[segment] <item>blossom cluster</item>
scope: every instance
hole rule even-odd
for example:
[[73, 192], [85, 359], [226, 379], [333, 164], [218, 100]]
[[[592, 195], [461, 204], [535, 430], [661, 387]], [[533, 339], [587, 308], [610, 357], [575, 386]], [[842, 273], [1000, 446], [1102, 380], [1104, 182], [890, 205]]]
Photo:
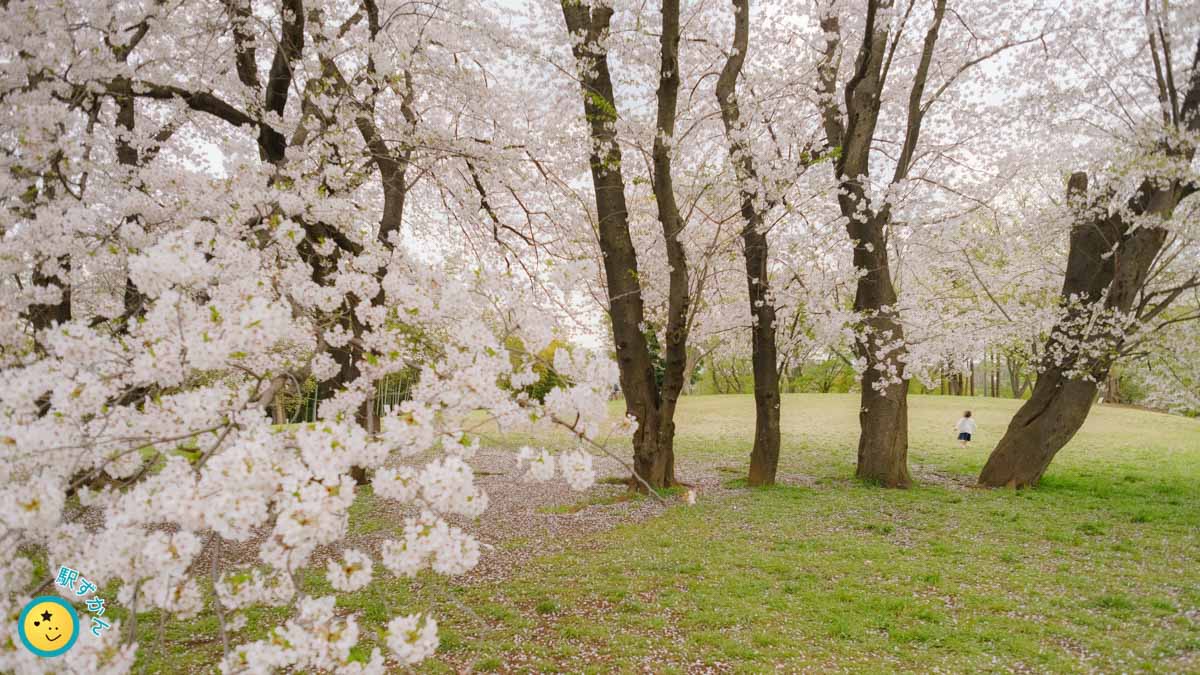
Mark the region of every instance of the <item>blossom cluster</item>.
[[[19, 1], [0, 7], [5, 102], [0, 118], [0, 375], [0, 610], [13, 617], [43, 583], [32, 560], [42, 555], [51, 570], [86, 558], [89, 578], [132, 614], [154, 610], [183, 619], [214, 607], [231, 647], [220, 665], [225, 672], [266, 672], [283, 669], [377, 673], [430, 656], [437, 644], [437, 620], [401, 614], [389, 624], [388, 655], [376, 649], [364, 663], [349, 654], [361, 637], [355, 618], [334, 614], [335, 596], [310, 597], [295, 583], [300, 570], [321, 569], [336, 593], [359, 591], [379, 575], [464, 574], [482, 554], [469, 524], [451, 525], [447, 518], [477, 518], [489, 504], [469, 464], [481, 441], [474, 431], [482, 418], [508, 430], [570, 418], [578, 435], [604, 435], [615, 369], [608, 356], [577, 347], [551, 364], [562, 376], [542, 402], [509, 385], [531, 373], [532, 359], [508, 349], [517, 340], [533, 355], [564, 334], [538, 285], [484, 260], [434, 259], [385, 226], [379, 179], [363, 179], [376, 150], [364, 138], [354, 97], [329, 98], [317, 93], [332, 85], [327, 39], [387, 61], [363, 17], [327, 2], [328, 17], [350, 22], [346, 33], [326, 34], [318, 7], [304, 17], [307, 48], [292, 62], [293, 89], [308, 96], [276, 113], [239, 75], [233, 50], [213, 55], [229, 28], [209, 21], [203, 3], [183, 2], [177, 11], [131, 3], [70, 2], [58, 7]], [[19, 646], [13, 621], [0, 626], [0, 672], [126, 672], [135, 665], [138, 635], [116, 623], [98, 639], [81, 638], [71, 652], [49, 666]], [[378, 558], [341, 546], [364, 475], [380, 498], [398, 501], [409, 512], [402, 535], [383, 543]], [[275, 403], [313, 382], [319, 392], [314, 421], [286, 426], [271, 418]], [[293, 607], [288, 620], [262, 640], [238, 644], [248, 607]], [[416, 374], [404, 402], [375, 406], [376, 384], [400, 374]], [[563, 477], [576, 487], [592, 482], [591, 459], [576, 451], [563, 465]], [[395, 110], [404, 95], [380, 86], [380, 108]], [[339, 66], [364, 69], [354, 86], [371, 76], [366, 57]], [[275, 16], [256, 31], [297, 17]]]

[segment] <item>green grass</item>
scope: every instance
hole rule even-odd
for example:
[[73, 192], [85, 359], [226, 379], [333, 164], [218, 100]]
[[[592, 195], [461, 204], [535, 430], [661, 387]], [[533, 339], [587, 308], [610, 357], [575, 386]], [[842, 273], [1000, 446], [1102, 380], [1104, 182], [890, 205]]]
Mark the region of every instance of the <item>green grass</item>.
[[[910, 461], [920, 485], [904, 491], [878, 489], [852, 480], [857, 433], [857, 398], [849, 395], [784, 396], [782, 476], [802, 476], [808, 486], [707, 491], [692, 508], [678, 502], [648, 521], [620, 526], [564, 553], [539, 557], [501, 582], [468, 585], [427, 575], [414, 582], [381, 575], [365, 590], [339, 597], [339, 607], [358, 615], [368, 652], [381, 628], [396, 611], [431, 611], [439, 618], [442, 643], [437, 659], [421, 667], [433, 673], [460, 669], [601, 672], [623, 670], [684, 671], [706, 666], [744, 671], [843, 669], [857, 671], [1200, 671], [1200, 421], [1101, 406], [1051, 466], [1040, 488], [1024, 491], [961, 489], [952, 483], [973, 480], [1018, 403], [1008, 400], [914, 397], [911, 402]], [[750, 397], [685, 397], [680, 406], [677, 468], [686, 481], [690, 464], [718, 464], [730, 482], [745, 470], [754, 427]], [[151, 672], [213, 662], [221, 653], [214, 620], [207, 614], [185, 624], [168, 623], [166, 648], [146, 651], [143, 662]], [[957, 447], [951, 428], [965, 406], [976, 411], [979, 441], [966, 451]], [[352, 515], [352, 530], [359, 534], [396, 526], [373, 520], [373, 498], [365, 492]], [[514, 435], [489, 437], [489, 443], [517, 446], [530, 438]], [[322, 589], [320, 572], [304, 575], [306, 588]], [[234, 641], [261, 636], [254, 620]], [[139, 624], [148, 639], [158, 630], [148, 617]], [[607, 499], [586, 497], [579, 504], [602, 509]], [[259, 626], [279, 617], [264, 611]], [[565, 443], [559, 436], [534, 441]]]

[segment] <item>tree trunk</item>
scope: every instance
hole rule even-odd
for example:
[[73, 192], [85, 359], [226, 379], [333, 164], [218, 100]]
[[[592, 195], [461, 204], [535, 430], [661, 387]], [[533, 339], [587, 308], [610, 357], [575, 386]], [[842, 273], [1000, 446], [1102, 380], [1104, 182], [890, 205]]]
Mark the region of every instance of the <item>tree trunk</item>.
[[[888, 487], [909, 487], [912, 481], [907, 464], [907, 380], [891, 378], [869, 365], [862, 375], [862, 387], [859, 419], [861, 429], [858, 450], [856, 476], [861, 479]], [[898, 332], [901, 326], [889, 320], [877, 322], [881, 327], [890, 324]], [[869, 351], [869, 344], [859, 352]], [[897, 355], [893, 353], [888, 356], [893, 360]], [[868, 356], [868, 364], [874, 360]]]
[[780, 382], [776, 341], [776, 314], [770, 289], [769, 244], [765, 230], [764, 213], [772, 207], [770, 199], [760, 199], [758, 173], [741, 122], [736, 87], [749, 47], [749, 0], [733, 0], [735, 25], [732, 49], [717, 82], [716, 90], [732, 164], [741, 186], [741, 213], [744, 223], [743, 231], [744, 257], [751, 317], [752, 359], [756, 416], [754, 445], [751, 452], [748, 482], [751, 486], [770, 485], [775, 483], [780, 450]]
[[[644, 430], [641, 422], [634, 438], [634, 470], [638, 476], [655, 488], [669, 487], [677, 484], [674, 468], [673, 442], [674, 438], [674, 421], [654, 410], [645, 417]], [[635, 489], [644, 489], [635, 479], [630, 484]]]
[[1066, 377], [1061, 371], [1055, 369], [1043, 372], [1030, 398], [1013, 417], [1004, 436], [991, 454], [978, 480], [981, 484], [996, 487], [1023, 487], [1033, 485], [1038, 482], [1058, 451], [1071, 439], [1082, 425], [1093, 402], [1097, 388], [1094, 382]]
[[[1045, 351], [1042, 371], [1035, 384], [1032, 397], [1020, 408], [980, 474], [979, 484], [994, 487], [1024, 487], [1036, 484], [1059, 450], [1071, 439], [1084, 422], [1097, 393], [1098, 383], [1106, 379], [1121, 345], [1121, 335], [1079, 335], [1078, 318], [1098, 309], [1127, 314], [1146, 280], [1150, 268], [1166, 238], [1165, 229], [1142, 225], [1134, 230], [1119, 217], [1088, 207], [1086, 173], [1072, 174], [1068, 186], [1068, 201], [1077, 206], [1079, 215], [1070, 236], [1067, 268], [1060, 297], [1065, 301], [1075, 297], [1083, 306], [1069, 306], [1066, 318], [1056, 326]], [[1162, 191], [1144, 186], [1144, 203], [1134, 203], [1134, 212], [1163, 213]], [[1085, 352], [1059, 348], [1077, 341], [1093, 342]], [[1063, 363], [1063, 352], [1070, 357]]]
[[903, 328], [894, 313], [897, 299], [890, 273], [887, 244], [884, 234], [883, 216], [877, 216], [863, 223], [850, 218], [847, 226], [855, 243], [854, 266], [867, 272], [858, 279], [854, 308], [864, 317], [860, 324], [862, 331], [855, 345], [856, 355], [866, 363], [861, 378], [860, 436], [856, 477], [888, 487], [909, 487], [912, 482], [907, 463], [907, 405], [908, 385], [904, 370], [905, 345]]
[[652, 458], [650, 483], [657, 488], [675, 485], [673, 444], [675, 428], [674, 415], [687, 373], [687, 343], [690, 294], [688, 275], [688, 262], [681, 237], [684, 225], [674, 194], [671, 144], [674, 140], [676, 123], [678, 92], [681, 80], [678, 56], [680, 39], [680, 0], [663, 0], [661, 7], [662, 19], [659, 82], [657, 92], [656, 132], [652, 150], [652, 185], [668, 263], [668, 308], [663, 353], [663, 373], [661, 385], [657, 389], [658, 406], [655, 412], [659, 434], [654, 445], [643, 448], [643, 454]]
[[[686, 259], [671, 275], [670, 304], [664, 384], [679, 388], [661, 397], [643, 327], [645, 316], [636, 252], [630, 233], [624, 187], [621, 150], [616, 134], [617, 108], [604, 40], [608, 34], [613, 8], [589, 5], [572, 0], [563, 0], [561, 6], [568, 31], [582, 38], [574, 42], [572, 52], [579, 67], [584, 113], [592, 141], [589, 160], [597, 210], [599, 240], [603, 258], [615, 350], [627, 413], [635, 418], [639, 427], [634, 436], [634, 471], [653, 488], [668, 487], [677, 483], [674, 472], [673, 439], [675, 402], [682, 384], [682, 368], [686, 361], [686, 323], [676, 313], [687, 308]], [[659, 203], [669, 257], [683, 253], [678, 241], [679, 223], [671, 221], [670, 204]], [[662, 165], [668, 154], [656, 152], [656, 199], [667, 197], [658, 191], [664, 180], [669, 188], [669, 163]], [[660, 81], [660, 128], [664, 112], [663, 89], [670, 89], [669, 83]], [[664, 50], [679, 37], [667, 35], [664, 25]], [[682, 290], [676, 286], [681, 276], [684, 282]], [[663, 54], [664, 68], [669, 55]], [[640, 487], [640, 481], [632, 481], [635, 487]]]
[[744, 232], [745, 258], [752, 317], [752, 352], [756, 417], [754, 446], [751, 453], [748, 483], [753, 486], [774, 484], [778, 465], [780, 450], [780, 392], [775, 329], [775, 308], [769, 296], [767, 260], [768, 255], [766, 235], [757, 231], [753, 219]]

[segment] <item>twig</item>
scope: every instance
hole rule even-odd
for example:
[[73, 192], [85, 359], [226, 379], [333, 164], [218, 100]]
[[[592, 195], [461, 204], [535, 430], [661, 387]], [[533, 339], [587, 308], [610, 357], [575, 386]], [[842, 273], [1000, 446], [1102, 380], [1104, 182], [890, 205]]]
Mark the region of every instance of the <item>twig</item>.
[[579, 438], [594, 448], [620, 463], [631, 473], [634, 478], [646, 488], [647, 492], [655, 497], [661, 504], [666, 505], [666, 501], [645, 479], [641, 477], [633, 467], [627, 463], [620, 457], [610, 451], [607, 447], [596, 442], [585, 435], [578, 432], [573, 424], [568, 424], [556, 415], [552, 413], [550, 417], [553, 422], [565, 428], [570, 430]]
[[228, 635], [226, 630], [224, 610], [217, 587], [218, 562], [220, 551], [220, 539], [214, 531], [210, 536], [210, 543], [215, 544], [211, 554], [210, 577], [213, 588], [214, 605], [217, 612], [222, 643], [224, 660], [228, 660], [230, 649]]

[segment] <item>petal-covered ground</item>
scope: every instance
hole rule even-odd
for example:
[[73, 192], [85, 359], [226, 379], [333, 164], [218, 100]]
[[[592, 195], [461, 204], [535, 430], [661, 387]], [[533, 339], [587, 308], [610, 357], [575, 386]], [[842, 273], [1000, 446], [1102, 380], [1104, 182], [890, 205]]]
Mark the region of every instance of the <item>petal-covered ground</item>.
[[[529, 483], [514, 475], [513, 450], [526, 442], [565, 448], [566, 439], [489, 435], [476, 465], [492, 505], [474, 529], [489, 546], [478, 569], [460, 578], [396, 579], [379, 570], [366, 589], [338, 596], [340, 611], [357, 615], [368, 643], [394, 614], [423, 609], [438, 617], [441, 645], [435, 658], [420, 667], [431, 672], [472, 670], [597, 672], [852, 671], [1182, 672], [1200, 670], [1200, 421], [1102, 405], [1057, 459], [1039, 488], [1020, 492], [973, 489], [974, 477], [1018, 404], [1014, 400], [913, 397], [910, 462], [920, 486], [900, 492], [865, 486], [851, 480], [857, 435], [856, 397], [847, 395], [787, 395], [783, 406], [784, 442], [780, 488], [751, 490], [741, 486], [754, 428], [750, 397], [688, 397], [681, 401], [677, 463], [681, 478], [699, 492], [696, 505], [688, 506], [679, 493], [668, 494], [666, 506], [606, 482], [578, 494], [561, 482]], [[222, 651], [215, 618], [209, 614], [161, 627], [163, 642], [141, 652], [148, 671], [210, 670]], [[356, 505], [348, 546], [367, 551], [398, 530], [401, 516], [363, 491]], [[964, 451], [954, 442], [953, 425], [963, 407], [972, 407], [979, 422], [978, 442]], [[144, 643], [155, 641], [161, 629], [152, 613], [138, 620]], [[327, 590], [321, 561], [301, 580], [311, 591]], [[254, 613], [232, 641], [263, 637]], [[600, 476], [623, 478], [619, 462], [597, 461]]]

